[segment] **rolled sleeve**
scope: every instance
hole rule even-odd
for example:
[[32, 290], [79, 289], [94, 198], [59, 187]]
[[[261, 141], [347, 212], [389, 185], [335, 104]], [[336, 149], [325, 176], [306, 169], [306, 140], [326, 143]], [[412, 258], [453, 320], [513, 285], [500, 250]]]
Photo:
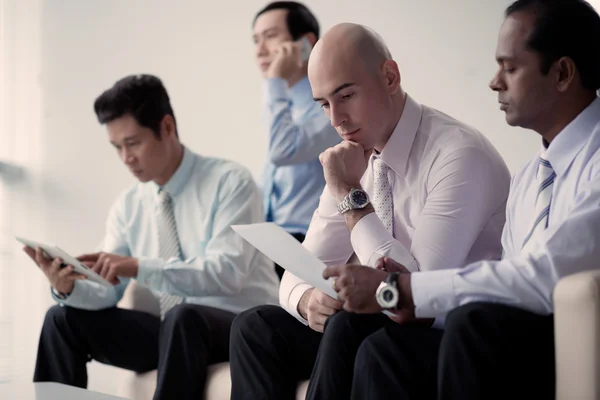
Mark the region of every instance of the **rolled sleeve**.
[[351, 242], [354, 250], [361, 263], [374, 267], [381, 257], [389, 257], [405, 266], [409, 271], [413, 272], [418, 270], [418, 265], [415, 259], [409, 251], [389, 233], [374, 211], [373, 212], [361, 218], [351, 231]]

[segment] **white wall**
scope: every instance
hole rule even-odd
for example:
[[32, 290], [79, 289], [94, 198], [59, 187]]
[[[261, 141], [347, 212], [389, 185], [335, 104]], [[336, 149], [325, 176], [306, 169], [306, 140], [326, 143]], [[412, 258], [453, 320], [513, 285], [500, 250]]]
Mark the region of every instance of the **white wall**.
[[[0, 310], [17, 322], [5, 337], [15, 343], [13, 351], [0, 347], [0, 360], [11, 356], [17, 366], [13, 373], [15, 379], [30, 380], [41, 317], [50, 302], [46, 283], [21, 254], [11, 238], [16, 233], [54, 242], [74, 253], [90, 250], [101, 239], [105, 214], [116, 195], [133, 180], [109, 146], [104, 129], [97, 124], [92, 108], [93, 98], [123, 75], [145, 72], [160, 76], [168, 88], [179, 124], [180, 137], [190, 148], [203, 154], [230, 158], [247, 166], [258, 177], [265, 157], [266, 136], [259, 123], [261, 81], [254, 63], [251, 36], [251, 17], [266, 1], [250, 0], [221, 1], [173, 0], [0, 0], [0, 43], [5, 43], [0, 76], [0, 113], [0, 160], [12, 162], [24, 168], [19, 179], [10, 180], [0, 172], [0, 255], [5, 248], [3, 260], [4, 275], [0, 275], [0, 289], [11, 301], [0, 306]], [[419, 101], [438, 108], [482, 130], [498, 148], [513, 171], [536, 150], [539, 140], [536, 134], [508, 127], [497, 105], [496, 96], [487, 86], [496, 68], [494, 54], [498, 29], [509, 1], [453, 0], [374, 0], [369, 2], [341, 0], [306, 0], [306, 4], [317, 14], [324, 31], [337, 22], [354, 21], [373, 27], [385, 38], [401, 69], [405, 89]], [[91, 387], [108, 392], [113, 391], [109, 373], [94, 371]], [[17, 358], [15, 348], [26, 351]]]

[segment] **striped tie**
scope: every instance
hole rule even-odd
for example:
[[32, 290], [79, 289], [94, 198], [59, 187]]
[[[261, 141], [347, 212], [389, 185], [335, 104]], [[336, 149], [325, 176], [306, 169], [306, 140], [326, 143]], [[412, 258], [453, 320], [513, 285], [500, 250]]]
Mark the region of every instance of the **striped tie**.
[[[181, 258], [180, 242], [179, 242], [173, 210], [171, 198], [167, 191], [161, 189], [159, 193], [159, 198], [160, 204], [158, 216], [159, 255], [159, 258], [166, 260], [173, 258]], [[160, 291], [159, 296], [161, 315], [162, 319], [168, 311], [175, 306], [183, 302], [183, 298], [179, 296], [171, 295]]]
[[379, 157], [374, 156], [373, 164], [374, 176], [374, 196], [372, 202], [377, 215], [388, 231], [393, 235], [393, 203], [391, 187], [388, 178], [389, 167]]
[[523, 242], [523, 249], [524, 249], [534, 242], [533, 237], [546, 229], [548, 225], [550, 207], [552, 197], [553, 185], [556, 175], [550, 163], [546, 158], [545, 151], [540, 156], [537, 177], [537, 182], [539, 182], [539, 187], [535, 205], [535, 210], [534, 214], [536, 217], [529, 232]]

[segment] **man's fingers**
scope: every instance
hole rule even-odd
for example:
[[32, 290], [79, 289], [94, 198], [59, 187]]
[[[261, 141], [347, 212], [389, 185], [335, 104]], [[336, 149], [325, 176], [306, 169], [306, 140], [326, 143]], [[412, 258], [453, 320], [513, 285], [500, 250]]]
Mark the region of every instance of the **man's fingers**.
[[410, 273], [403, 265], [399, 263], [388, 257], [384, 257], [384, 267], [386, 271], [391, 272], [395, 272]]
[[107, 276], [110, 270], [110, 261], [109, 259], [105, 259], [102, 265], [102, 267], [99, 274], [104, 278], [106, 279]]
[[24, 246], [23, 249], [23, 250], [33, 261], [37, 262], [36, 259], [36, 250], [28, 246]]
[[319, 297], [318, 295], [316, 299], [318, 303], [323, 306], [329, 309], [338, 310], [340, 310], [342, 306], [342, 302], [339, 300], [333, 298], [326, 294], [321, 292]]
[[91, 253], [87, 254], [84, 254], [77, 257], [78, 260], [83, 262], [86, 261], [93, 262], [97, 261], [100, 256], [103, 253]]
[[344, 265], [333, 265], [335, 266], [330, 266], [325, 268], [323, 271], [323, 277], [324, 279], [328, 279], [331, 277], [336, 277], [340, 276], [341, 272], [343, 271]]
[[109, 282], [113, 284], [118, 284], [119, 282], [118, 278], [117, 277], [117, 268], [112, 267], [114, 268], [109, 268], [109, 272], [107, 274], [105, 279]]
[[330, 315], [322, 314], [316, 314], [311, 318], [313, 325], [319, 325], [323, 326], [329, 316]]
[[57, 272], [57, 279], [63, 279], [67, 276], [71, 274], [73, 271], [73, 266], [69, 265]]

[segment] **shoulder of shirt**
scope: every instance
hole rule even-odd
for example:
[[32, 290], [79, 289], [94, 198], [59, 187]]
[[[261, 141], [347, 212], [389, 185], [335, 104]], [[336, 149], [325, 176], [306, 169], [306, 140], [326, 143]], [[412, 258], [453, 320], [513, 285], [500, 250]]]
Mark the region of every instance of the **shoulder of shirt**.
[[248, 169], [240, 164], [234, 161], [222, 158], [213, 157], [197, 156], [197, 161], [196, 161], [193, 174], [197, 176], [208, 177], [211, 179], [220, 180], [224, 178], [233, 176], [242, 181], [253, 181], [253, 177]]
[[432, 142], [433, 147], [438, 148], [440, 152], [448, 154], [461, 149], [472, 148], [478, 148], [484, 151], [484, 152], [497, 158], [501, 158], [499, 153], [486, 136], [477, 129], [443, 112], [428, 106], [422, 105], [423, 110], [421, 122], [419, 129], [419, 136], [423, 137], [427, 140]]

